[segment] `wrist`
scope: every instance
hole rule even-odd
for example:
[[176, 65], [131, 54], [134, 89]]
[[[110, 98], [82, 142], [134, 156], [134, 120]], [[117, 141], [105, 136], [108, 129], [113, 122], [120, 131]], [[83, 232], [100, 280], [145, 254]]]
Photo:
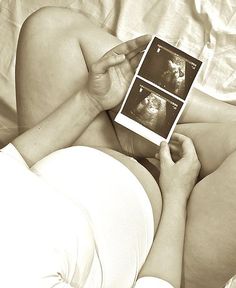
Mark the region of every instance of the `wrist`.
[[102, 106], [89, 92], [85, 87], [84, 89], [80, 90], [77, 95], [79, 96], [77, 97], [83, 97], [83, 99], [87, 101], [87, 105], [89, 112], [98, 114], [105, 110], [103, 108]]
[[177, 196], [175, 197], [172, 195], [167, 196], [167, 195], [163, 197], [163, 207], [165, 207], [165, 208], [186, 213], [187, 204], [187, 200], [186, 197]]
[[166, 186], [162, 187], [161, 188], [163, 200], [164, 201], [172, 203], [178, 203], [181, 205], [186, 207], [187, 203], [191, 193], [191, 190], [182, 185], [178, 186], [179, 185], [173, 185], [170, 187]]
[[[163, 202], [163, 206], [162, 215], [163, 218], [171, 219], [171, 221], [175, 223], [177, 226], [180, 225], [186, 222], [187, 215], [187, 211], [186, 206], [185, 206], [181, 203], [175, 203], [171, 202], [167, 203]], [[179, 223], [183, 223], [181, 224]]]

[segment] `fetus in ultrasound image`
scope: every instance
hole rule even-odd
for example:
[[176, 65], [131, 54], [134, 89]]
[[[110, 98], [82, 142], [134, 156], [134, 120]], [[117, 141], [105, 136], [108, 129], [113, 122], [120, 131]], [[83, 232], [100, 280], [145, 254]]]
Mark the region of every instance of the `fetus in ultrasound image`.
[[135, 116], [136, 120], [137, 121], [141, 123], [146, 127], [154, 131], [156, 131], [161, 128], [166, 119], [166, 101], [155, 94], [151, 93], [146, 97], [132, 110], [132, 114]]
[[123, 114], [144, 127], [160, 135], [165, 138], [167, 137], [174, 122], [183, 104], [182, 102], [161, 90], [147, 83], [141, 79], [136, 78], [129, 93], [128, 97], [123, 108], [121, 112]]
[[186, 99], [187, 95], [201, 65], [201, 62], [180, 50], [157, 38], [155, 38], [152, 43], [148, 52], [146, 55], [138, 73], [138, 75], [147, 80], [157, 85], [163, 89], [184, 100]]
[[160, 81], [158, 81], [158, 85], [171, 92], [175, 94], [180, 96], [184, 95], [185, 89], [185, 61], [179, 57], [175, 56], [171, 57], [173, 58], [167, 61], [166, 69], [162, 74], [160, 78]]

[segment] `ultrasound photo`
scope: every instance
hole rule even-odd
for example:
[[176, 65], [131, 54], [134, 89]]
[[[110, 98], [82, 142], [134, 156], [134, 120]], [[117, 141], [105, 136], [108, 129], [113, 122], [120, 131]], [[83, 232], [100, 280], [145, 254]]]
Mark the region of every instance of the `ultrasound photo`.
[[138, 75], [143, 78], [147, 79], [157, 85], [180, 98], [185, 100], [188, 94], [190, 88], [195, 78], [200, 67], [201, 63], [200, 61], [183, 52], [163, 41], [157, 38], [155, 38], [140, 68]]
[[154, 37], [148, 46], [141, 61], [126, 95], [125, 99], [118, 113], [115, 118], [116, 122], [139, 134], [149, 140], [158, 145], [164, 140], [168, 142], [187, 101], [187, 97], [194, 80], [201, 66], [202, 62], [156, 37]]
[[183, 104], [182, 102], [176, 99], [162, 91], [143, 81], [142, 79], [136, 78], [128, 97], [125, 105], [121, 113], [132, 119], [145, 127], [166, 138]]

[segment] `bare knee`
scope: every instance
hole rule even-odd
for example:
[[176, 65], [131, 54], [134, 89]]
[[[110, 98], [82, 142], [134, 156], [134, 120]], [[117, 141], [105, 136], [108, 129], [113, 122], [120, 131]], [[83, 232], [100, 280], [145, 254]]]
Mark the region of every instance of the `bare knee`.
[[[24, 23], [20, 34], [17, 51], [16, 66], [16, 94], [17, 100], [18, 120], [21, 132], [33, 126], [50, 113], [59, 105], [67, 99], [77, 89], [87, 80], [87, 70], [79, 46], [78, 39], [74, 35], [70, 34], [70, 25], [79, 26], [83, 21], [87, 21], [83, 16], [68, 9], [61, 8], [47, 7], [39, 10], [32, 14]], [[72, 22], [76, 20], [77, 25]], [[72, 12], [73, 16], [70, 16]]]
[[[44, 53], [52, 52], [56, 50], [59, 53], [65, 54], [64, 52], [69, 50], [63, 48], [65, 47], [70, 49], [75, 47], [78, 51], [80, 41], [90, 28], [84, 28], [89, 27], [90, 21], [83, 15], [67, 8], [57, 7], [43, 7], [35, 12], [27, 18], [22, 27], [18, 43], [17, 56], [23, 51], [25, 62], [25, 56], [30, 55], [34, 52], [32, 56], [44, 55]], [[75, 54], [70, 51], [70, 54]], [[29, 50], [29, 53], [25, 52]]]
[[[18, 116], [18, 121], [22, 131], [35, 125], [62, 103], [86, 83], [88, 75], [88, 67], [93, 63], [118, 42], [118, 40], [92, 24], [85, 16], [66, 8], [61, 8], [47, 7], [39, 10], [32, 14], [25, 22], [21, 30], [17, 51], [16, 70], [16, 92]], [[104, 38], [104, 41], [99, 40]]]
[[27, 36], [34, 36], [38, 35], [40, 36], [45, 35], [45, 36], [57, 33], [60, 35], [64, 32], [68, 32], [68, 30], [72, 32], [75, 25], [75, 20], [77, 29], [81, 27], [85, 27], [85, 25], [88, 20], [85, 16], [68, 8], [58, 7], [43, 7], [38, 10], [29, 16], [25, 21], [22, 27], [21, 32], [21, 36], [27, 34]]

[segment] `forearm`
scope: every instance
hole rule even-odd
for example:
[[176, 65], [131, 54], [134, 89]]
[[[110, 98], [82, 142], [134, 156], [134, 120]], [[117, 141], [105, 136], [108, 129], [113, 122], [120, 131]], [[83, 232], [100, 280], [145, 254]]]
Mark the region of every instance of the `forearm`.
[[12, 143], [16, 147], [27, 163], [30, 166], [50, 153], [62, 148], [67, 147], [73, 143], [83, 132], [86, 128], [100, 112], [100, 109], [93, 100], [85, 95], [83, 91], [80, 91], [72, 96], [55, 111], [34, 127], [17, 137]]
[[188, 199], [197, 179], [201, 165], [198, 159], [195, 149], [191, 140], [185, 136], [178, 134], [174, 134], [172, 138], [181, 145], [183, 157], [176, 162], [173, 161], [170, 148], [166, 142], [162, 142], [160, 146], [160, 171], [159, 184], [162, 192], [163, 200], [163, 208], [160, 223], [150, 252], [140, 274], [141, 277], [146, 276], [157, 277], [167, 281], [176, 288], [180, 288], [181, 282], [182, 266], [186, 218], [186, 207]]
[[140, 277], [148, 276], [157, 277], [167, 281], [177, 288], [180, 287], [181, 280], [182, 264], [183, 251], [184, 239], [185, 228], [186, 214], [186, 209], [185, 205], [177, 201], [164, 201], [162, 215], [158, 230], [153, 243], [151, 250], [145, 263], [140, 273]]

